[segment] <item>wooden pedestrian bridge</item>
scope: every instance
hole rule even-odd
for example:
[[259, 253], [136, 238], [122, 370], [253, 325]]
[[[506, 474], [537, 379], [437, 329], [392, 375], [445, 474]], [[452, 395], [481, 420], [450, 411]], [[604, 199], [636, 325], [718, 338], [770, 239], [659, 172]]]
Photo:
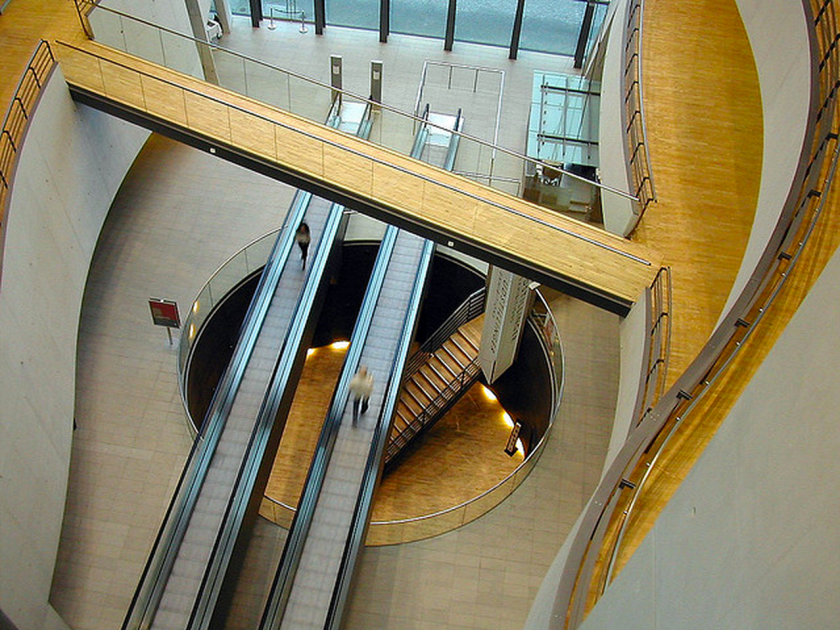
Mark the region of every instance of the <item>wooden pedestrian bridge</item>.
[[619, 313], [625, 313], [652, 281], [660, 267], [659, 255], [645, 247], [466, 178], [206, 82], [94, 42], [72, 45], [59, 42], [56, 51], [63, 73], [75, 99], [254, 170], [434, 240]]

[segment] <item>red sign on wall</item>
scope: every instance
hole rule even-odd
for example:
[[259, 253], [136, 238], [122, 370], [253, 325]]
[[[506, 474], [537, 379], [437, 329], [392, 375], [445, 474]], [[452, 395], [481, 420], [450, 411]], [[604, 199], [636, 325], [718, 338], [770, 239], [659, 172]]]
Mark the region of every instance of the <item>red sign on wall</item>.
[[155, 325], [164, 326], [171, 328], [180, 328], [180, 319], [176, 301], [153, 298], [149, 298], [149, 304], [153, 321]]

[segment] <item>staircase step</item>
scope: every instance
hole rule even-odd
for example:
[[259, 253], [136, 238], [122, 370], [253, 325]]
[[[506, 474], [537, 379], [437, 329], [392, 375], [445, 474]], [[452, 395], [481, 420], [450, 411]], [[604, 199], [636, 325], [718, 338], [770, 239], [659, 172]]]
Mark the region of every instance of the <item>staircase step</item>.
[[433, 372], [429, 370], [423, 369], [427, 366], [423, 366], [420, 370], [413, 375], [413, 379], [420, 382], [426, 392], [432, 393], [435, 398], [441, 394], [442, 390], [447, 386], [444, 382], [442, 386], [437, 383]]
[[445, 343], [441, 348], [439, 353], [436, 353], [437, 358], [444, 362], [454, 377], [458, 375], [469, 361], [464, 362], [460, 360], [453, 350], [448, 347]]
[[457, 340], [463, 348], [465, 350], [472, 356], [478, 356], [479, 347], [462, 329], [458, 329], [453, 336], [453, 340]]

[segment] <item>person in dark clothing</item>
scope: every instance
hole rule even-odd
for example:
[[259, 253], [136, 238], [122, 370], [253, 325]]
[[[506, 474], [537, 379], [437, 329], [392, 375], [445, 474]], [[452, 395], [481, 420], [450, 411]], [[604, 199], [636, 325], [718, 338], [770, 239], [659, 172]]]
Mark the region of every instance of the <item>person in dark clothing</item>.
[[302, 269], [305, 269], [309, 245], [311, 241], [310, 228], [306, 222], [301, 222], [296, 231], [295, 236], [295, 240], [300, 248], [301, 252]]

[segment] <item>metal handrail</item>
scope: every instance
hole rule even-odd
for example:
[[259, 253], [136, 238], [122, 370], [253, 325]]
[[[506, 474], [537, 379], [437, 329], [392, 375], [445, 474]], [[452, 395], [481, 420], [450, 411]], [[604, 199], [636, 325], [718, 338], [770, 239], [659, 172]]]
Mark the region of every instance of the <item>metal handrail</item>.
[[637, 198], [633, 224], [627, 232], [631, 235], [638, 225], [651, 202], [655, 202], [657, 197], [647, 140], [646, 119], [644, 108], [642, 47], [644, 16], [644, 0], [631, 0], [631, 5], [628, 10], [629, 15], [625, 29], [625, 46], [623, 52], [623, 70], [621, 82], [624, 89], [624, 107], [622, 111], [622, 118], [627, 139], [625, 146], [625, 157], [632, 190]]
[[432, 400], [401, 430], [390, 437], [387, 449], [385, 464], [389, 464], [410, 441], [422, 431], [428, 429], [433, 419], [437, 419], [457, 401], [457, 395], [475, 382], [479, 375], [478, 356], [469, 362], [463, 369], [440, 390], [437, 396]]
[[427, 361], [428, 357], [458, 330], [463, 325], [483, 313], [484, 309], [486, 288], [482, 287], [466, 298], [426, 341], [417, 349], [406, 367], [403, 380], [407, 379], [419, 370], [422, 365]]
[[[815, 53], [810, 116], [797, 172], [779, 221], [756, 268], [735, 304], [717, 328], [701, 353], [631, 435], [596, 489], [570, 548], [565, 568], [561, 576], [552, 616], [556, 621], [555, 628], [575, 628], [582, 619], [582, 609], [592, 593], [596, 596], [608, 586], [614, 562], [623, 541], [626, 522], [661, 454], [677, 431], [728, 368], [770, 308], [790, 276], [819, 220], [840, 160], [840, 144], [835, 128], [839, 119], [837, 85], [840, 80], [840, 53], [835, 44], [838, 33], [835, 6], [829, 0], [820, 6], [816, 0], [810, 2], [812, 19], [809, 34]], [[608, 556], [603, 579], [592, 585], [591, 568], [592, 558], [600, 552]], [[606, 531], [618, 525], [618, 533], [608, 549], [594, 542], [603, 540]], [[634, 491], [630, 499], [621, 495], [626, 488]], [[612, 514], [619, 514], [617, 524]]]
[[6, 214], [18, 154], [22, 141], [30, 122], [32, 112], [39, 98], [41, 91], [57, 62], [47, 41], [41, 40], [33, 52], [16, 86], [13, 97], [6, 111], [0, 131], [0, 278], [2, 278], [2, 261], [7, 219]]
[[[92, 8], [105, 11], [161, 31], [228, 54], [275, 71], [281, 72], [295, 78], [353, 99], [364, 102], [369, 100], [369, 96], [365, 96], [343, 89], [336, 88], [326, 83], [268, 63], [211, 42], [201, 40], [136, 17], [111, 8], [92, 3], [88, 0], [74, 0], [82, 23], [88, 18], [83, 16], [80, 5]], [[493, 151], [498, 151], [516, 159], [536, 165], [542, 162], [513, 150], [486, 141], [463, 132], [425, 121], [419, 116], [382, 103], [377, 103], [377, 107], [413, 121], [434, 127], [485, 147]], [[552, 165], [553, 169], [561, 171], [564, 175], [610, 193], [616, 194], [629, 200], [638, 202], [639, 198], [631, 193], [597, 182], [592, 181], [577, 174]], [[95, 41], [93, 35], [88, 32], [89, 37]]]
[[390, 421], [398, 403], [401, 384], [400, 374], [403, 370], [414, 334], [414, 329], [424, 293], [435, 245], [432, 241], [426, 240], [423, 244], [397, 345], [383, 399], [385, 403], [380, 412], [369, 450], [351, 523], [350, 531], [346, 541], [324, 628], [326, 630], [339, 630], [342, 626], [343, 614], [359, 552], [363, 545], [374, 496], [382, 471], [381, 460], [390, 434]]
[[671, 272], [669, 267], [662, 267], [647, 290], [651, 307], [649, 311], [646, 329], [648, 338], [644, 362], [646, 369], [641, 385], [633, 420], [629, 427], [631, 431], [640, 424], [665, 392], [668, 365], [670, 361], [672, 298]]

